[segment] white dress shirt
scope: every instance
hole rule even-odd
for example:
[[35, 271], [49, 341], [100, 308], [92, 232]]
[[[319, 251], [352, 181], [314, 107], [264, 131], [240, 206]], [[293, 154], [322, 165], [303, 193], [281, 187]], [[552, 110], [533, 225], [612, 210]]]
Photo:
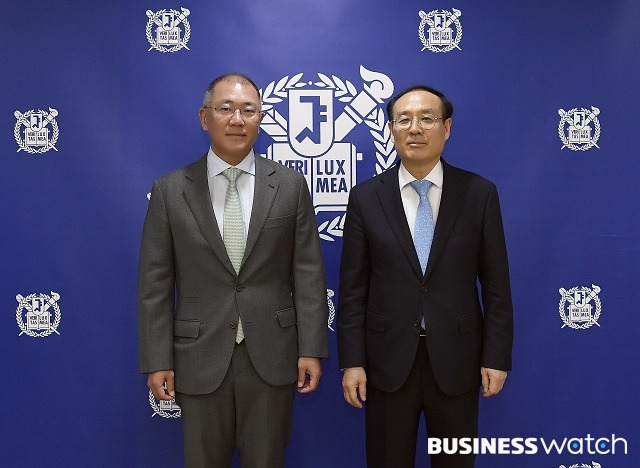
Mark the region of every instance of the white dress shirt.
[[[420, 198], [417, 192], [409, 183], [417, 179], [409, 173], [401, 162], [398, 173], [399, 187], [406, 218], [411, 232], [412, 238], [414, 238], [415, 224], [417, 209], [419, 204]], [[437, 220], [442, 193], [443, 179], [443, 170], [441, 160], [436, 165], [431, 171], [423, 180], [428, 180], [433, 184], [429, 190], [428, 197], [432, 210], [434, 226]]]
[[[227, 178], [222, 172], [226, 169], [233, 166], [221, 159], [210, 148], [207, 157], [207, 168], [209, 191], [216, 220], [221, 234], [224, 232], [224, 205], [229, 182]], [[253, 148], [249, 153], [236, 167], [243, 171], [238, 177], [236, 183], [241, 203], [244, 223], [245, 239], [247, 237], [252, 208], [255, 183], [255, 154]]]

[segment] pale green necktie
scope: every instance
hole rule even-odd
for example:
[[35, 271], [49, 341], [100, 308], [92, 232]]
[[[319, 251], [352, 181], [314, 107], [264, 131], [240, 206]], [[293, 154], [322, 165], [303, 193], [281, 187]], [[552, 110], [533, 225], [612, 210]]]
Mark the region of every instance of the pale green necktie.
[[[230, 167], [223, 171], [224, 176], [229, 180], [229, 184], [226, 194], [224, 206], [223, 225], [223, 239], [228, 255], [237, 274], [239, 272], [244, 254], [245, 246], [245, 230], [241, 203], [236, 183], [239, 176], [243, 171], [235, 167]], [[236, 343], [240, 343], [244, 338], [243, 328], [241, 318], [238, 316], [238, 324], [236, 338]]]

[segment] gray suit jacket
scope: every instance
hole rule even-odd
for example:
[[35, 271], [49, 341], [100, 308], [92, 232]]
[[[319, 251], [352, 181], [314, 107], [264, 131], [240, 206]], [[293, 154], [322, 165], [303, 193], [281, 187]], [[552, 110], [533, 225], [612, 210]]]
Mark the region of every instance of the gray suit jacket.
[[143, 373], [174, 369], [176, 391], [189, 394], [201, 394], [213, 392], [224, 378], [234, 349], [238, 315], [242, 318], [246, 344], [253, 364], [263, 380], [272, 385], [292, 384], [297, 378], [297, 360], [299, 356], [325, 358], [328, 354], [326, 284], [314, 210], [305, 179], [301, 174], [256, 154], [254, 199], [243, 263], [237, 275], [228, 257], [213, 211], [208, 188], [206, 155], [198, 161], [164, 176], [154, 183], [144, 224], [138, 278], [139, 371]]

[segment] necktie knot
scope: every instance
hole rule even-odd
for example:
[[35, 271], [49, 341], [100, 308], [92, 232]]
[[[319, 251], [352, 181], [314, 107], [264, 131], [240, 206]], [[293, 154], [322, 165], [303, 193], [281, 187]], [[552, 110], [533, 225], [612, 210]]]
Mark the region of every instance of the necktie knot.
[[410, 183], [413, 188], [419, 195], [421, 199], [424, 199], [427, 195], [428, 191], [430, 188], [432, 184], [433, 183], [427, 180], [415, 180]]
[[222, 172], [224, 176], [228, 179], [230, 183], [235, 183], [240, 174], [244, 171], [236, 167], [229, 167]]

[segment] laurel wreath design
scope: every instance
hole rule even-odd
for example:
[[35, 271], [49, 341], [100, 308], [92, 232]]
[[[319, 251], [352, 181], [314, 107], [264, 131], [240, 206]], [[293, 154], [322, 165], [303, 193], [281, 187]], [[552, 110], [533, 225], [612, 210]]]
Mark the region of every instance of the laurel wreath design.
[[[54, 308], [55, 315], [54, 322], [49, 329], [41, 332], [38, 332], [28, 329], [22, 319], [22, 311], [30, 300], [36, 296], [35, 293], [27, 296], [20, 302], [16, 311], [16, 320], [18, 325], [23, 333], [35, 338], [45, 337], [53, 333], [57, 328], [61, 320], [61, 311], [56, 301], [50, 306]], [[37, 297], [44, 297], [48, 301], [52, 298], [45, 294], [41, 294]]]
[[[453, 23], [456, 27], [456, 36], [453, 41], [454, 43], [447, 46], [441, 46], [431, 45], [425, 36], [424, 31], [425, 26], [435, 15], [439, 13], [438, 9], [430, 11], [427, 15], [423, 17], [418, 28], [419, 37], [424, 47], [433, 52], [439, 53], [442, 52], [448, 52], [458, 45], [462, 37], [462, 27], [458, 18], [455, 19]], [[442, 9], [441, 13], [451, 16], [451, 12]]]
[[329, 221], [326, 221], [320, 224], [318, 228], [319, 235], [321, 239], [332, 242], [335, 240], [334, 237], [342, 237], [343, 233], [344, 224], [346, 215], [340, 215]]
[[[593, 467], [591, 465], [583, 463], [581, 464], [575, 464], [568, 467], [568, 468], [600, 468], [601, 465], [599, 463], [593, 462]], [[558, 468], [566, 468], [564, 467], [566, 466], [562, 465]]]
[[[272, 109], [274, 105], [283, 101], [287, 96], [287, 90], [313, 85], [323, 88], [336, 90], [335, 95], [339, 101], [347, 103], [354, 99], [357, 94], [357, 88], [348, 80], [343, 80], [335, 75], [328, 75], [318, 72], [317, 75], [320, 81], [301, 81], [303, 73], [299, 73], [289, 77], [289, 75], [283, 77], [279, 80], [270, 82], [263, 90], [259, 90], [262, 103], [262, 110], [268, 114], [281, 129], [283, 133], [287, 133], [287, 122]], [[391, 136], [382, 109], [376, 109], [364, 121], [370, 127], [376, 149], [376, 174], [383, 172], [393, 165], [397, 156], [391, 140]], [[338, 237], [342, 237], [345, 219], [345, 215], [339, 215], [332, 219], [324, 222], [318, 228], [320, 238], [327, 241], [332, 242]]]
[[388, 123], [385, 119], [385, 115], [383, 109], [378, 109], [369, 115], [365, 122], [370, 128], [370, 132], [374, 139], [374, 144], [376, 148], [376, 159], [375, 174], [378, 175], [392, 167], [396, 161], [397, 154], [392, 140], [391, 139], [391, 134]]
[[[565, 325], [573, 329], [585, 329], [590, 328], [593, 324], [597, 322], [601, 314], [602, 309], [600, 300], [597, 295], [593, 299], [596, 305], [596, 310], [593, 318], [589, 322], [582, 324], [578, 324], [574, 323], [569, 319], [565, 313], [565, 309], [566, 297], [569, 296], [580, 288], [574, 287], [567, 291], [565, 295], [562, 296], [559, 303], [559, 314]], [[591, 289], [584, 287], [580, 289], [591, 292]]]
[[181, 409], [176, 410], [176, 411], [171, 413], [165, 411], [161, 409], [155, 398], [151, 390], [149, 390], [149, 394], [148, 398], [150, 405], [154, 411], [152, 417], [158, 414], [165, 418], [181, 418]]
[[181, 13], [174, 9], [164, 9], [154, 13], [150, 18], [149, 16], [146, 27], [146, 36], [148, 41], [152, 48], [163, 53], [174, 52], [178, 51], [183, 48], [190, 38], [191, 30], [190, 24], [186, 18], [180, 23], [184, 25], [184, 34], [183, 38], [179, 44], [171, 47], [164, 46], [160, 46], [153, 37], [152, 33], [153, 25], [155, 24], [155, 20], [159, 18], [163, 14], [168, 11], [177, 15]]
[[591, 120], [594, 124], [594, 134], [590, 142], [578, 145], [570, 143], [565, 131], [564, 123], [567, 122], [570, 126], [572, 123], [569, 119], [570, 115], [579, 110], [585, 112], [589, 112], [589, 110], [585, 108], [573, 108], [566, 112], [561, 119], [558, 126], [558, 134], [564, 146], [563, 147], [567, 147], [575, 151], [585, 151], [595, 146], [601, 133], [601, 126], [598, 119]]
[[37, 111], [33, 110], [28, 111], [22, 114], [24, 118], [18, 119], [14, 127], [14, 137], [17, 144], [19, 145], [20, 149], [32, 154], [37, 154], [46, 152], [55, 146], [59, 136], [59, 128], [55, 118], [50, 122], [52, 127], [52, 135], [48, 144], [43, 147], [33, 147], [26, 144], [26, 140], [22, 140], [21, 129], [24, 119], [37, 112], [40, 112], [47, 116], [50, 114], [40, 108]]
[[319, 87], [324, 87], [336, 90], [335, 95], [342, 102], [349, 102], [357, 95], [357, 91], [354, 85], [348, 80], [342, 80], [333, 74], [331, 78], [321, 73], [317, 73], [318, 77], [322, 80], [313, 84]]
[[328, 322], [328, 328], [333, 331], [335, 331], [332, 327], [331, 325], [333, 324], [335, 318], [336, 312], [334, 304], [332, 300], [331, 299], [335, 294], [333, 290], [329, 289], [327, 289], [327, 298], [329, 311]]

